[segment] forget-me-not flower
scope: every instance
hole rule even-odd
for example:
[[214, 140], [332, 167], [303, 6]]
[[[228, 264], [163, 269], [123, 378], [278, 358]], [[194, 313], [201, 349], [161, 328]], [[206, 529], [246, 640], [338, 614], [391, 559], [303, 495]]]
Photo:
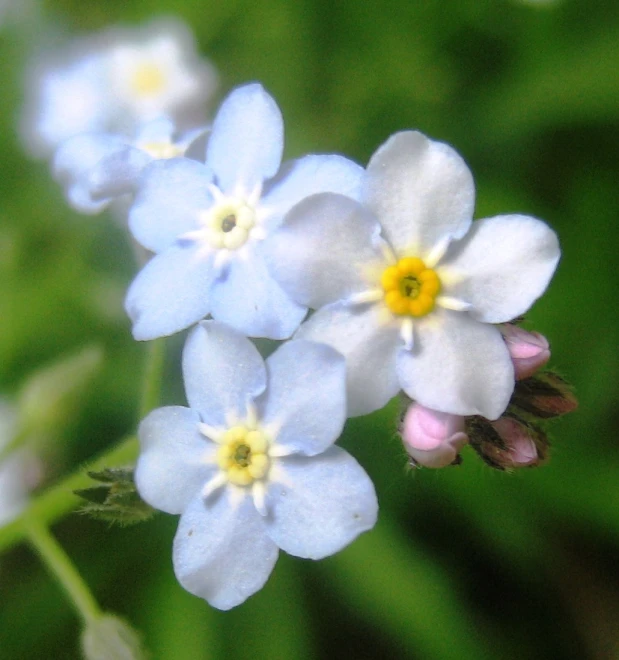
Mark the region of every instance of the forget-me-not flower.
[[250, 84], [236, 89], [226, 98], [215, 118], [208, 141], [205, 165], [185, 158], [154, 162], [145, 168], [129, 219], [130, 229], [139, 243], [156, 254], [135, 279], [127, 294], [126, 309], [133, 322], [133, 336], [141, 341], [169, 335], [190, 326], [209, 314], [250, 336], [283, 339], [289, 337], [305, 316], [307, 307], [292, 301], [271, 275], [264, 259], [264, 246], [289, 209], [308, 195], [321, 192], [336, 192], [355, 197], [359, 194], [364, 169], [338, 155], [309, 155], [280, 167], [283, 148], [283, 120], [276, 103], [259, 84]]
[[189, 148], [206, 133], [207, 128], [196, 128], [177, 136], [174, 122], [167, 118], [160, 118], [141, 124], [134, 139], [121, 134], [94, 132], [86, 132], [68, 139], [59, 147], [54, 156], [52, 167], [55, 178], [64, 186], [67, 199], [72, 207], [85, 214], [95, 214], [107, 207], [115, 198], [135, 192], [139, 176], [145, 166], [154, 160], [174, 158], [186, 155]]
[[47, 158], [66, 139], [85, 132], [108, 132], [134, 135], [137, 127], [145, 122], [168, 115], [182, 131], [204, 123], [204, 109], [217, 84], [215, 68], [207, 61], [199, 57], [190, 31], [181, 21], [170, 19], [159, 19], [137, 28], [117, 27], [74, 40], [62, 49], [42, 51], [34, 60], [28, 72], [25, 105], [22, 114], [22, 136], [26, 147], [34, 157]]
[[173, 561], [176, 577], [187, 590], [221, 609], [231, 609], [262, 588], [272, 571], [280, 549], [298, 557], [317, 559], [336, 553], [376, 523], [377, 501], [371, 480], [351, 455], [334, 445], [345, 421], [345, 362], [341, 355], [328, 346], [296, 340], [283, 344], [264, 362], [254, 345], [236, 331], [216, 321], [204, 321], [191, 331], [183, 353], [183, 371], [189, 407], [162, 407], [151, 412], [138, 428], [141, 451], [134, 476], [141, 498], [160, 510], [182, 515], [174, 542]]
[[474, 192], [473, 177], [461, 157], [450, 146], [430, 140], [418, 132], [408, 131], [393, 135], [371, 158], [362, 192], [362, 204], [339, 195], [316, 195], [294, 208], [269, 243], [267, 257], [272, 272], [297, 303], [319, 309], [294, 336], [330, 344], [347, 358], [349, 415], [366, 414], [385, 405], [400, 389], [429, 409], [460, 415], [479, 414], [496, 420], [506, 408], [514, 386], [514, 371], [508, 350], [496, 324], [506, 322], [524, 313], [545, 290], [560, 258], [557, 235], [542, 221], [523, 215], [497, 216], [472, 223]]

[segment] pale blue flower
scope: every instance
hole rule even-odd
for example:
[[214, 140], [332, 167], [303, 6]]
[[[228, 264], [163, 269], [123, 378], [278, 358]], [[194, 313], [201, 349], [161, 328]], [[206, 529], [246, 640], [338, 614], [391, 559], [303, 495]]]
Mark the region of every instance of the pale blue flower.
[[108, 132], [132, 135], [140, 124], [168, 115], [184, 130], [204, 123], [205, 108], [217, 85], [217, 75], [213, 66], [198, 55], [193, 37], [187, 26], [176, 18], [157, 19], [138, 27], [113, 27], [97, 33], [75, 39], [62, 48], [42, 51], [33, 61], [27, 73], [25, 101], [21, 119], [21, 131], [25, 146], [34, 157], [45, 158], [50, 156], [63, 141], [85, 132]]
[[206, 128], [193, 129], [175, 137], [176, 130], [174, 122], [168, 118], [160, 118], [141, 125], [133, 139], [121, 134], [97, 132], [86, 132], [68, 139], [56, 151], [52, 166], [54, 176], [63, 186], [70, 205], [84, 214], [95, 214], [107, 207], [115, 198], [135, 192], [139, 176], [146, 165], [155, 160], [184, 156], [193, 144], [206, 133]]
[[181, 516], [173, 551], [174, 570], [179, 581], [187, 590], [223, 610], [237, 606], [262, 587], [272, 571], [280, 549], [299, 557], [317, 559], [336, 553], [375, 524], [378, 507], [372, 481], [351, 455], [333, 445], [345, 422], [345, 365], [343, 357], [330, 347], [301, 340], [285, 343], [264, 362], [251, 342], [236, 331], [215, 321], [203, 321], [191, 333], [184, 348], [183, 369], [189, 407], [156, 408], [139, 426], [140, 453], [135, 474], [137, 488], [143, 499], [158, 509]]
[[195, 323], [209, 314], [250, 336], [284, 339], [290, 336], [306, 314], [306, 307], [293, 302], [271, 276], [263, 257], [264, 246], [289, 209], [308, 195], [320, 192], [336, 192], [354, 197], [358, 195], [363, 174], [362, 167], [338, 155], [310, 155], [280, 167], [283, 148], [283, 121], [277, 105], [259, 84], [250, 84], [234, 90], [223, 103], [214, 121], [207, 148], [205, 165], [182, 158], [151, 163], [144, 171], [129, 221], [130, 229], [141, 244], [157, 254], [137, 276], [127, 295], [126, 309], [134, 323], [133, 334], [136, 339], [146, 340], [175, 333]]
[[294, 336], [331, 345], [347, 358], [349, 416], [365, 414], [384, 406], [400, 389], [427, 408], [457, 415], [479, 414], [496, 420], [508, 404], [515, 383], [511, 358], [497, 325], [523, 314], [545, 290], [559, 261], [560, 251], [556, 235], [546, 224], [532, 217], [520, 215], [497, 216], [473, 222], [474, 186], [471, 174], [461, 157], [450, 146], [430, 140], [418, 132], [408, 131], [394, 135], [370, 158], [360, 203], [335, 194], [314, 195], [294, 208], [269, 243], [266, 258], [279, 283], [297, 303], [318, 309]]

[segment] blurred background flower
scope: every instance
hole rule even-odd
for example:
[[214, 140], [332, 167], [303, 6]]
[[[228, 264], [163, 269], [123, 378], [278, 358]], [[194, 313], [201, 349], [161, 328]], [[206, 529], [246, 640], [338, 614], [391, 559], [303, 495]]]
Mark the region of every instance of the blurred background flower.
[[[176, 16], [194, 32], [198, 52], [213, 63], [220, 75], [220, 99], [232, 86], [258, 79], [278, 100], [286, 121], [286, 159], [310, 153], [342, 153], [363, 164], [391, 133], [412, 127], [453, 146], [464, 156], [477, 182], [477, 218], [516, 211], [544, 218], [560, 236], [563, 257], [549, 290], [527, 316], [526, 327], [550, 339], [553, 366], [576, 385], [581, 408], [554, 425], [549, 464], [508, 475], [493, 473], [464, 446], [461, 467], [407, 471], [405, 453], [396, 435], [398, 406], [347, 422], [342, 445], [356, 457], [374, 480], [382, 509], [377, 527], [341, 553], [318, 563], [283, 556], [266, 588], [231, 613], [217, 612], [179, 587], [172, 572], [169, 548], [177, 520], [164, 515], [127, 530], [72, 514], [53, 528], [105, 609], [115, 611], [139, 629], [154, 658], [420, 658], [607, 659], [619, 655], [619, 582], [614, 577], [619, 549], [619, 473], [617, 357], [616, 247], [619, 106], [619, 4], [601, 0], [527, 3], [508, 0], [447, 0], [418, 3], [396, 0], [380, 3], [268, 0], [190, 3], [186, 0], [109, 0], [105, 3], [56, 0], [1, 24], [0, 56], [2, 160], [0, 166], [0, 391], [16, 396], [25, 376], [92, 341], [104, 347], [104, 365], [65, 430], [54, 439], [63, 447], [47, 470], [55, 476], [68, 472], [136, 428], [141, 367], [146, 346], [133, 342], [121, 302], [136, 269], [125, 231], [106, 214], [87, 220], [68, 209], [45, 164], [28, 161], [17, 138], [29, 67], [42, 46], [65, 46], [73, 39], [123, 24], [136, 29], [158, 16]], [[1, 556], [0, 656], [7, 659], [78, 658], [80, 626], [69, 606], [27, 545], [16, 545]], [[182, 403], [179, 338], [170, 340], [162, 405]]]

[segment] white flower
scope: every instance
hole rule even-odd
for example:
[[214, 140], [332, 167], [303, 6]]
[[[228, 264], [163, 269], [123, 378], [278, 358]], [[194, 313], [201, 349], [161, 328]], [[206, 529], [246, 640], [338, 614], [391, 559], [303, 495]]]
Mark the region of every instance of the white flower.
[[105, 62], [99, 53], [86, 40], [77, 40], [63, 53], [44, 53], [32, 66], [28, 75], [25, 106], [22, 112], [21, 123], [22, 139], [31, 155], [38, 158], [48, 157], [61, 142], [70, 137], [86, 131], [103, 130], [107, 128], [110, 105], [114, 107], [113, 99], [104, 100], [106, 76]]
[[111, 46], [106, 55], [109, 67], [110, 91], [123, 110], [141, 121], [157, 118], [163, 114], [177, 117], [188, 111], [194, 114], [196, 108], [203, 108], [216, 86], [217, 76], [213, 67], [197, 55], [193, 36], [187, 27], [178, 20], [157, 20], [142, 30], [120, 29], [111, 32]]
[[144, 170], [129, 220], [131, 232], [143, 246], [157, 254], [138, 275], [127, 292], [126, 309], [134, 323], [133, 334], [136, 339], [145, 340], [172, 334], [192, 325], [209, 314], [250, 336], [284, 339], [290, 336], [306, 314], [307, 309], [291, 300], [272, 277], [264, 263], [263, 252], [270, 234], [290, 208], [305, 197], [318, 192], [337, 192], [356, 197], [359, 192], [363, 168], [340, 156], [308, 156], [280, 167], [283, 148], [283, 121], [276, 103], [259, 84], [251, 84], [236, 89], [226, 98], [215, 118], [208, 141], [205, 165], [185, 158], [154, 162]]
[[139, 427], [141, 451], [134, 478], [140, 495], [155, 508], [182, 516], [174, 542], [173, 560], [176, 576], [185, 589], [223, 610], [239, 605], [264, 585], [274, 566], [280, 549], [298, 557], [319, 559], [337, 552], [374, 525], [377, 514], [376, 494], [370, 479], [350, 454], [332, 444], [340, 433], [345, 420], [345, 367], [343, 358], [331, 348], [305, 341], [286, 342], [265, 363], [249, 340], [224, 325], [210, 320], [199, 324], [189, 336], [182, 356], [188, 407], [166, 407], [152, 411]]
[[[471, 223], [474, 204], [474, 187], [471, 174], [460, 156], [446, 144], [434, 142], [417, 132], [401, 132], [393, 136], [371, 157], [362, 194], [365, 206], [339, 195], [316, 195], [294, 208], [269, 243], [266, 258], [275, 277], [297, 303], [319, 309], [295, 336], [329, 344], [347, 357], [349, 415], [363, 415], [381, 407], [402, 388], [412, 398], [432, 410], [461, 415], [479, 414], [496, 420], [506, 407], [514, 387], [514, 371], [507, 348], [496, 325], [522, 315], [545, 290], [561, 255], [556, 236], [543, 222], [523, 215], [499, 216]], [[386, 240], [381, 240], [379, 220]]]
[[98, 213], [110, 204], [112, 200], [135, 191], [139, 175], [147, 164], [155, 160], [184, 156], [193, 143], [206, 133], [206, 128], [193, 129], [175, 138], [175, 125], [171, 119], [159, 118], [140, 126], [134, 139], [120, 134], [86, 132], [68, 139], [59, 147], [54, 156], [52, 168], [55, 178], [64, 186], [68, 201], [78, 211], [88, 214]]
[[43, 52], [32, 66], [27, 80], [26, 101], [22, 119], [22, 135], [27, 148], [35, 157], [49, 157], [60, 143], [73, 136], [86, 132], [105, 132], [134, 134], [136, 127], [146, 121], [168, 115], [183, 129], [204, 123], [204, 106], [216, 87], [216, 75], [212, 65], [197, 56], [193, 39], [187, 28], [176, 20], [158, 20], [140, 28], [114, 28], [89, 37], [76, 39], [62, 51]]

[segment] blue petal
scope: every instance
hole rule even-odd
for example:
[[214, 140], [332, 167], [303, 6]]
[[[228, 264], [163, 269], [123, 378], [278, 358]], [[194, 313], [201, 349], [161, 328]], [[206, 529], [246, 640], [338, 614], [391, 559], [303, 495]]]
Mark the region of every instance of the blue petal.
[[226, 489], [204, 502], [201, 498], [194, 499], [182, 515], [174, 541], [173, 560], [176, 577], [187, 591], [206, 600], [214, 607], [223, 610], [228, 610], [240, 604], [263, 587], [272, 571], [278, 556], [278, 548], [266, 533], [264, 520], [256, 510], [250, 497], [246, 495], [240, 502], [233, 502], [231, 489]]
[[89, 177], [92, 171], [101, 160], [127, 148], [127, 140], [117, 135], [102, 133], [86, 133], [71, 138], [63, 143], [58, 149], [55, 154], [52, 166], [54, 178], [64, 186], [70, 204], [80, 212], [91, 214], [99, 212], [108, 204], [109, 200], [91, 196], [93, 192]]
[[138, 144], [155, 142], [153, 143], [167, 142], [171, 140], [176, 130], [175, 124], [169, 117], [161, 117], [144, 123], [137, 129], [135, 143]]
[[322, 454], [312, 457], [292, 456], [277, 460], [275, 476], [281, 474], [281, 483], [270, 483], [265, 504], [269, 513], [266, 519], [268, 534], [281, 549], [292, 555], [305, 558], [320, 559], [338, 552], [355, 539], [359, 534], [372, 528], [376, 522], [378, 511], [378, 504], [374, 487], [369, 477], [353, 457], [339, 447], [332, 447]]
[[300, 327], [294, 338], [328, 344], [346, 357], [347, 369], [347, 400], [349, 417], [364, 415], [383, 407], [400, 389], [396, 371], [397, 354], [402, 343], [399, 324], [395, 323], [385, 324], [377, 305], [365, 305], [351, 306], [340, 303], [335, 303], [322, 308], [312, 315], [309, 320]]
[[233, 90], [223, 102], [215, 118], [211, 135], [207, 144], [207, 153], [206, 162], [216, 174], [218, 184], [222, 191], [230, 195], [247, 195], [265, 180], [275, 175], [280, 165], [283, 149], [283, 120], [277, 104], [260, 84], [249, 84]]
[[208, 187], [212, 180], [212, 174], [208, 168], [193, 160], [180, 158], [154, 161], [144, 169], [139, 184], [139, 189], [129, 217], [129, 227], [135, 238], [146, 248], [155, 252], [160, 252], [171, 246], [179, 236], [199, 227], [200, 212], [211, 207], [213, 201]]
[[324, 193], [309, 197], [294, 207], [288, 214], [282, 226], [275, 230], [264, 243], [263, 252], [271, 274], [296, 302], [316, 309], [376, 286], [364, 276], [369, 266], [382, 266], [384, 260], [379, 247], [380, 226], [376, 218], [357, 202], [339, 194]]
[[248, 336], [275, 339], [284, 339], [290, 337], [304, 318], [308, 308], [299, 305], [292, 301], [270, 274], [262, 257], [260, 245], [254, 246], [246, 252], [246, 257], [234, 257], [223, 276], [214, 282], [211, 300], [211, 311], [213, 318], [226, 323], [242, 332]]
[[359, 199], [364, 175], [363, 167], [339, 155], [308, 155], [298, 160], [284, 164], [275, 180], [269, 183], [269, 189], [264, 194], [260, 205], [268, 212], [267, 229], [271, 229], [281, 224], [284, 215], [296, 204], [311, 195], [325, 192], [338, 193], [353, 199]]
[[497, 327], [475, 321], [467, 312], [457, 312], [437, 307], [431, 314], [415, 321], [415, 343], [412, 351], [401, 350], [397, 357], [397, 372], [401, 386], [409, 396], [428, 408], [456, 415], [480, 415], [493, 420], [499, 418], [507, 406], [514, 388], [514, 368], [504, 341]]
[[[203, 487], [212, 476], [215, 469], [214, 456], [216, 445], [205, 438], [198, 430], [198, 425], [201, 421], [198, 412], [179, 406], [161, 408], [154, 410], [141, 422], [138, 432], [141, 449], [135, 472], [135, 481], [140, 496], [147, 502], [159, 510], [175, 514], [182, 513], [192, 499], [199, 495]], [[212, 455], [213, 463], [209, 467], [205, 459]]]
[[203, 248], [194, 244], [184, 245], [178, 244], [151, 259], [137, 276], [129, 288], [125, 303], [126, 310], [133, 322], [133, 335], [136, 340], [147, 340], [169, 335], [188, 327], [205, 317], [209, 311], [209, 293], [215, 274], [213, 266], [214, 254], [204, 252]]
[[96, 199], [108, 199], [134, 192], [140, 175], [143, 170], [153, 159], [147, 152], [127, 145], [112, 152], [103, 157], [99, 161], [92, 169], [88, 177], [88, 183], [92, 197]]
[[266, 370], [262, 358], [251, 341], [239, 333], [223, 324], [213, 321], [205, 321], [197, 326], [189, 335], [183, 353], [183, 373], [187, 398], [191, 408], [199, 411], [204, 422], [213, 426], [226, 426], [228, 414], [244, 419], [247, 412], [247, 405], [262, 393], [266, 386]]
[[284, 343], [267, 359], [268, 389], [262, 404], [262, 421], [267, 424], [273, 424], [280, 429], [276, 436], [276, 445], [284, 447], [291, 452], [311, 456], [322, 452], [336, 441], [342, 430], [346, 417], [346, 367], [344, 357], [329, 346], [301, 340]]

